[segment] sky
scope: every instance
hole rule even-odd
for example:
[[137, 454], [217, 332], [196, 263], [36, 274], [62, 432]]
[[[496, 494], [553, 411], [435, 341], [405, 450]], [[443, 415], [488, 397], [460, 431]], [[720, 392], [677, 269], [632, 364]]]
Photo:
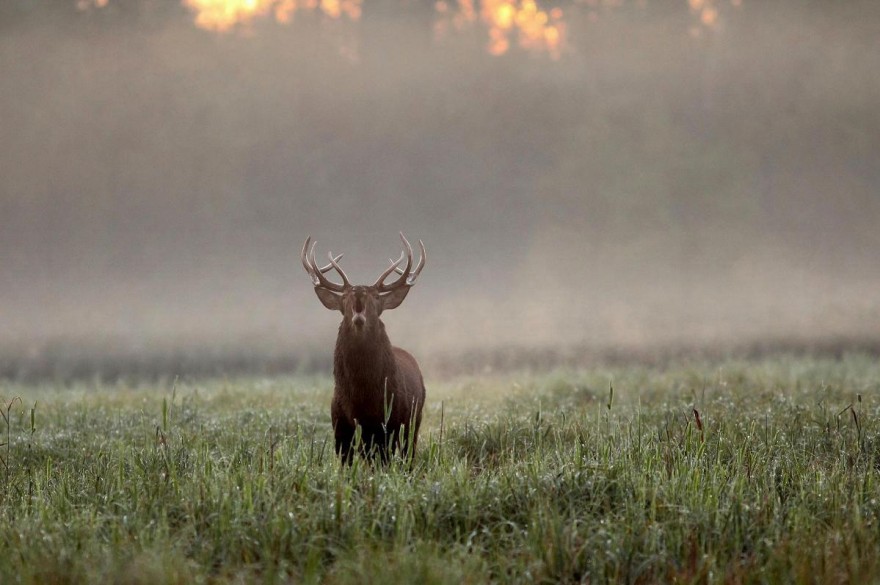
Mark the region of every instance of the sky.
[[112, 0], [30, 3], [12, 0], [0, 14], [0, 353], [21, 361], [60, 351], [144, 353], [184, 348], [294, 355], [329, 354], [339, 317], [320, 306], [297, 256], [307, 235], [317, 239], [319, 255], [344, 252], [343, 266], [353, 279], [370, 283], [400, 251], [398, 232], [425, 243], [430, 258], [407, 302], [384, 318], [393, 342], [426, 356], [498, 348], [699, 346], [781, 340], [875, 339], [880, 336], [880, 110], [880, 46], [876, 43], [880, 6], [874, 2], [627, 1], [517, 2], [354, 2]]

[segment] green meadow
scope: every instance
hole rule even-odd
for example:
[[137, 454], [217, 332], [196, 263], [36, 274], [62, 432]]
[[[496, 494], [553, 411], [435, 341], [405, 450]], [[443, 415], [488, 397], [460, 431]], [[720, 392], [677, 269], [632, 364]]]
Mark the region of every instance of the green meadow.
[[329, 412], [331, 377], [196, 379], [156, 382], [0, 384], [4, 418], [0, 422], [0, 582], [5, 583], [608, 583], [864, 583], [880, 581], [880, 359], [852, 353], [840, 358], [780, 356], [749, 360], [680, 360], [662, 365], [625, 365], [545, 372], [513, 372], [427, 380], [428, 397], [417, 457], [412, 467], [398, 460], [385, 467], [358, 460], [350, 467], [341, 467], [333, 451]]

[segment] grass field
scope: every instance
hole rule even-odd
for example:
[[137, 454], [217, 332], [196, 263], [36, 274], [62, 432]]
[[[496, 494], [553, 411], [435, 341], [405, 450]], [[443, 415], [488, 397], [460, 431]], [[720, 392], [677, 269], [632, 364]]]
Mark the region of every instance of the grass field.
[[78, 383], [71, 386], [0, 384], [5, 400], [0, 472], [0, 583], [217, 583], [236, 582], [421, 583], [546, 582], [703, 583], [774, 582], [863, 583], [880, 581], [880, 359], [852, 353], [840, 359], [784, 357], [574, 370], [540, 374], [515, 373], [427, 381], [429, 396], [417, 461], [412, 471], [399, 461], [384, 469], [362, 463], [342, 469], [333, 455], [328, 405], [333, 381], [325, 377], [254, 378], [133, 384]]

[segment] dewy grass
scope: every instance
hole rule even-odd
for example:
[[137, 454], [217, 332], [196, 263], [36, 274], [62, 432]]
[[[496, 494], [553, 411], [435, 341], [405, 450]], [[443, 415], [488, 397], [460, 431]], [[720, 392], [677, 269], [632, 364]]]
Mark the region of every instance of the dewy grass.
[[0, 583], [398, 582], [429, 583], [549, 582], [877, 582], [880, 570], [880, 362], [867, 356], [851, 355], [841, 359], [791, 358], [674, 365], [662, 368], [628, 367], [470, 378], [430, 383], [418, 456], [413, 467], [398, 458], [386, 466], [358, 459], [347, 468], [334, 455], [328, 408], [332, 382], [329, 378], [301, 378], [183, 381], [165, 387], [88, 384], [66, 387], [0, 385], [6, 415], [2, 453], [10, 473], [0, 487]]

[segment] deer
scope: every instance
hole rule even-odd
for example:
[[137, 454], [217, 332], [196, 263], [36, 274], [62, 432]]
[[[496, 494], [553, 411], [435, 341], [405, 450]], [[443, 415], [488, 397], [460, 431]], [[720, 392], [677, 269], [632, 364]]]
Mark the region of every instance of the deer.
[[[306, 239], [301, 255], [302, 263], [313, 284], [318, 299], [327, 309], [341, 311], [343, 318], [338, 330], [333, 363], [334, 389], [331, 405], [331, 417], [334, 433], [336, 453], [344, 464], [351, 464], [355, 451], [371, 460], [377, 453], [384, 464], [398, 450], [412, 463], [414, 459], [425, 396], [425, 386], [418, 363], [410, 353], [400, 348], [392, 346], [380, 316], [384, 311], [395, 309], [403, 302], [424, 267], [426, 256], [424, 244], [419, 240], [421, 254], [417, 266], [413, 267], [413, 248], [401, 231], [404, 249], [399, 259], [391, 264], [371, 286], [353, 285], [338, 263], [342, 256], [328, 252], [329, 264], [320, 268], [315, 258], [316, 242], [312, 242], [311, 235]], [[335, 283], [324, 275], [334, 269], [343, 283]], [[392, 283], [385, 282], [393, 272], [398, 276]]]

